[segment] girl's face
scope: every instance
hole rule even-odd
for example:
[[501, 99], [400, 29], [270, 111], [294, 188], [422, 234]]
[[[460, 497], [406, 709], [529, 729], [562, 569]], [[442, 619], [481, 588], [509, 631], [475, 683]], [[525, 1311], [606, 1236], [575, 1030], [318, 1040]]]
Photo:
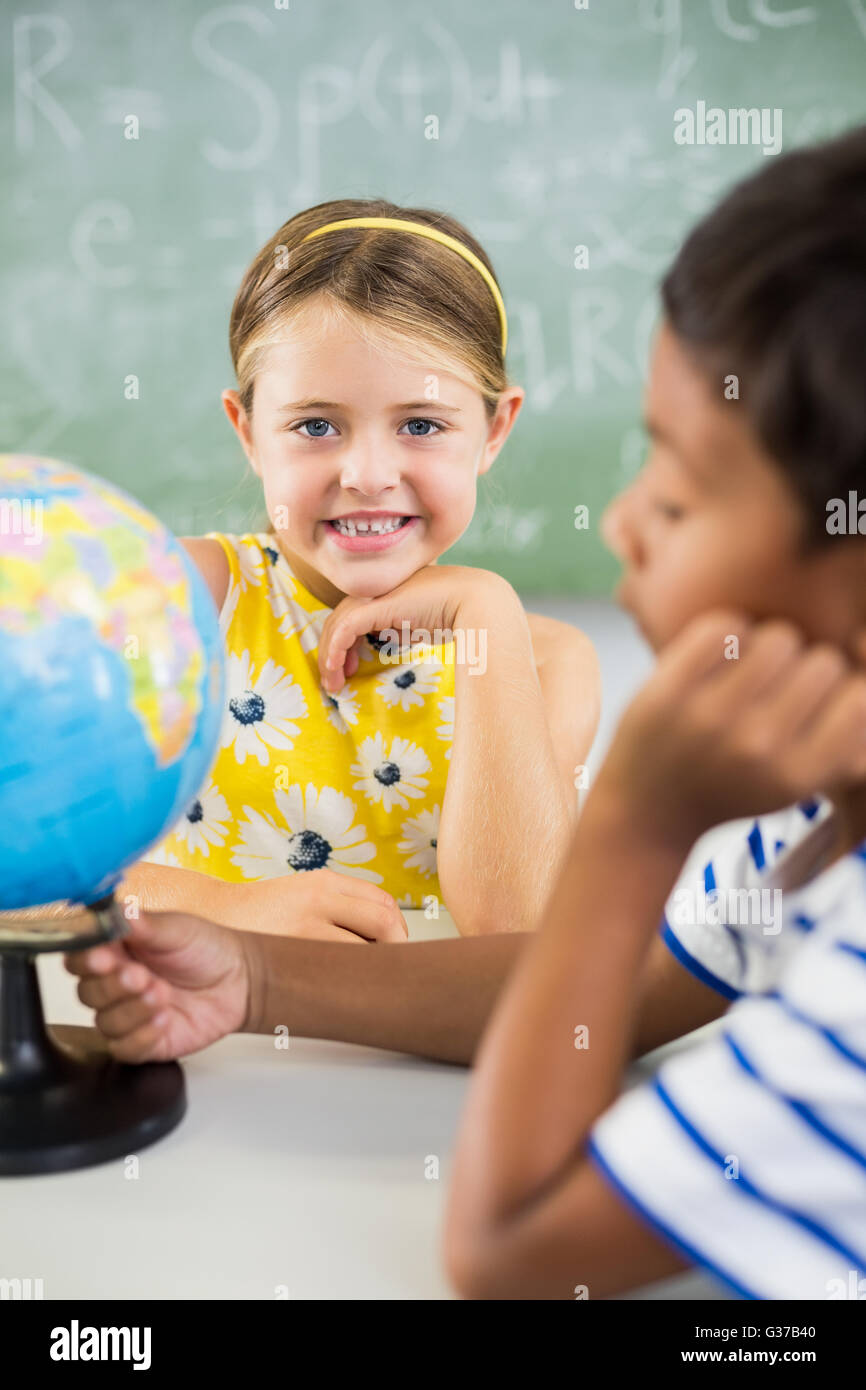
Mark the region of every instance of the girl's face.
[[[448, 550], [469, 526], [475, 507], [477, 477], [488, 470], [511, 429], [525, 394], [516, 386], [504, 392], [491, 422], [479, 391], [453, 375], [369, 342], [349, 322], [310, 307], [294, 320], [284, 339], [270, 347], [256, 379], [251, 420], [244, 412], [236, 391], [223, 392], [223, 404], [254, 470], [262, 480], [267, 509], [283, 553], [308, 590], [332, 608], [345, 596], [374, 597], [385, 594]], [[364, 527], [373, 521], [387, 530], [377, 535]], [[339, 518], [355, 519], [353, 528], [334, 525]]]

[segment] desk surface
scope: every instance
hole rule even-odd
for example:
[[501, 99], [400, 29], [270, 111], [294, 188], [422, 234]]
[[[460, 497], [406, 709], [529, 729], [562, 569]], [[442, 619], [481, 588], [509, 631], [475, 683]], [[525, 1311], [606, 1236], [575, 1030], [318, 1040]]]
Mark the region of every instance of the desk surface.
[[[353, 1045], [298, 1039], [280, 1051], [269, 1036], [234, 1035], [184, 1060], [189, 1110], [176, 1130], [139, 1154], [138, 1178], [127, 1177], [123, 1159], [67, 1173], [0, 1179], [0, 1277], [42, 1279], [45, 1299], [272, 1299], [279, 1296], [302, 1299], [447, 1299], [453, 1296], [442, 1271], [440, 1236], [453, 1144], [469, 1072], [464, 1069]], [[48, 1023], [90, 1024], [93, 1014], [80, 1003], [59, 956], [44, 956], [38, 965]], [[405, 913], [411, 940], [456, 934], [449, 917], [428, 923], [421, 912]], [[718, 1297], [695, 1286], [674, 1293], [673, 1297]]]
[[[188, 1112], [175, 1131], [140, 1153], [138, 1179], [126, 1177], [122, 1159], [69, 1173], [7, 1178], [0, 1182], [0, 1277], [42, 1278], [45, 1298], [272, 1299], [278, 1286], [301, 1299], [440, 1299], [452, 1297], [440, 1266], [439, 1241], [452, 1147], [468, 1073], [463, 1069], [347, 1044], [291, 1038], [288, 1050], [277, 1050], [271, 1037], [234, 1035], [185, 1060]], [[44, 956], [38, 965], [48, 1023], [90, 1024], [93, 1014], [80, 1003], [59, 956]], [[416, 912], [406, 914], [412, 939], [455, 934], [449, 918], [433, 924]], [[439, 1161], [439, 1179], [429, 1177], [432, 1156]]]

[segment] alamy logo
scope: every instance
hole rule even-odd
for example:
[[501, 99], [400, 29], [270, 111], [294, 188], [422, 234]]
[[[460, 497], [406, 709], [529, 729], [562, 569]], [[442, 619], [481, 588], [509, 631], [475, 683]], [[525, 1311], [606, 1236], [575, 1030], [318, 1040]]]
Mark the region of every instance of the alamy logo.
[[778, 154], [782, 147], [782, 108], [733, 108], [707, 107], [706, 101], [698, 100], [695, 108], [681, 107], [674, 112], [674, 141], [680, 145], [699, 145], [748, 144], [761, 145], [763, 155]]
[[0, 1278], [0, 1300], [39, 1300], [44, 1299], [44, 1282], [42, 1278]]
[[674, 891], [670, 920], [672, 926], [702, 925], [719, 926], [723, 925], [760, 927], [763, 935], [777, 935], [781, 930], [783, 918], [783, 895], [781, 889], [737, 888], [694, 891], [688, 888], [681, 888]]
[[826, 528], [829, 535], [847, 535], [866, 534], [866, 498], [861, 499], [855, 490], [849, 490], [847, 500], [840, 498], [829, 499], [826, 504], [827, 514]]
[[458, 628], [457, 630], [436, 628], [432, 632], [422, 628], [414, 628], [404, 619], [401, 624], [401, 634], [394, 628], [383, 629], [374, 643], [381, 663], [394, 664], [413, 660], [413, 654], [421, 648], [433, 646], [444, 648], [441, 659], [447, 664], [468, 665], [470, 675], [484, 674], [486, 670], [487, 629]]
[[0, 498], [0, 535], [23, 535], [25, 545], [35, 545], [43, 543], [43, 516], [44, 504], [41, 498], [36, 499], [15, 497], [11, 498]]
[[81, 1327], [77, 1319], [73, 1319], [69, 1327], [58, 1326], [52, 1329], [51, 1335], [50, 1358], [56, 1361], [131, 1361], [135, 1371], [149, 1369], [151, 1364], [151, 1327], [103, 1327], [87, 1326]]

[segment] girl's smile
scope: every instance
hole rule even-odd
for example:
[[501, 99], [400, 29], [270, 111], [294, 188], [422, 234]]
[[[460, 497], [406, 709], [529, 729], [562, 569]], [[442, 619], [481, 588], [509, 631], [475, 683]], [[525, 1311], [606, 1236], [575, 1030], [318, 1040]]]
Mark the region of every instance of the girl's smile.
[[323, 522], [327, 541], [352, 554], [362, 554], [379, 552], [406, 541], [408, 537], [416, 534], [421, 524], [421, 518], [417, 516], [403, 516], [391, 513], [383, 513], [380, 520], [374, 520], [372, 514], [368, 519], [362, 514], [352, 514], [354, 520], [330, 519]]

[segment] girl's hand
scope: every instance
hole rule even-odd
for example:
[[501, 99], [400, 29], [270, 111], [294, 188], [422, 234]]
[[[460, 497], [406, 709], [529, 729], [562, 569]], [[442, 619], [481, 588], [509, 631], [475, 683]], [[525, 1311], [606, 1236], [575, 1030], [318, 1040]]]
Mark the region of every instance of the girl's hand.
[[128, 1062], [163, 1061], [191, 1054], [232, 1033], [243, 1029], [249, 1016], [254, 965], [254, 940], [225, 927], [186, 913], [160, 912], [141, 915], [130, 923], [129, 931], [122, 939], [63, 957], [68, 972], [79, 977], [78, 995], [82, 1002], [96, 1011], [95, 1021], [115, 1059]]
[[[323, 624], [318, 650], [318, 664], [323, 687], [334, 692], [358, 670], [360, 648], [365, 634], [392, 628], [402, 642], [402, 623], [408, 623], [410, 642], [415, 631], [420, 629], [431, 638], [437, 628], [443, 633], [453, 630], [462, 607], [470, 597], [488, 585], [505, 585], [506, 581], [489, 571], [473, 567], [430, 565], [421, 568], [393, 590], [376, 598], [345, 597], [336, 607]], [[418, 640], [426, 642], [429, 638], [423, 634]]]
[[231, 925], [247, 931], [350, 943], [406, 941], [408, 927], [394, 898], [380, 887], [365, 880], [324, 868], [231, 886]]
[[[798, 629], [783, 620], [755, 624], [740, 612], [717, 612], [697, 618], [663, 651], [655, 671], [626, 711], [586, 807], [617, 805], [641, 832], [685, 850], [707, 829], [724, 821], [781, 809], [831, 786], [866, 780], [866, 675], [831, 644], [808, 645]], [[739, 656], [725, 655], [734, 651], [733, 637], [739, 640]]]

